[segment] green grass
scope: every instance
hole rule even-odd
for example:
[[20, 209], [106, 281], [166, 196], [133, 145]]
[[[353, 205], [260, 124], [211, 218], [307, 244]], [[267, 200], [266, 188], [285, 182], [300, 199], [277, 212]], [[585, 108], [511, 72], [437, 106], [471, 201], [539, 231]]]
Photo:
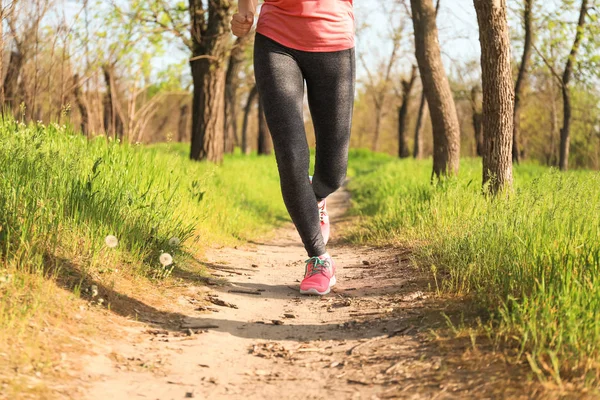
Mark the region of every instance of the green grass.
[[[67, 317], [76, 312], [79, 284], [87, 277], [110, 286], [116, 278], [129, 277], [150, 281], [167, 276], [173, 267], [183, 267], [211, 244], [231, 245], [270, 234], [274, 226], [289, 220], [281, 199], [274, 157], [229, 155], [221, 167], [187, 160], [187, 145], [165, 144], [149, 147], [120, 144], [100, 138], [88, 140], [62, 126], [24, 125], [8, 120], [0, 123], [0, 348], [9, 350], [0, 352], [0, 386], [4, 375], [18, 366], [29, 365], [28, 371], [48, 373], [61, 363], [52, 347], [59, 340], [30, 327], [43, 321], [49, 327], [64, 321], [74, 329], [83, 322]], [[441, 290], [470, 297], [490, 313], [494, 337], [517, 348], [535, 371], [555, 379], [581, 379], [597, 385], [600, 377], [600, 284], [600, 174], [592, 172], [561, 173], [534, 165], [521, 165], [515, 171], [515, 192], [511, 197], [492, 200], [481, 195], [480, 160], [462, 160], [460, 177], [434, 186], [430, 184], [431, 161], [400, 160], [366, 151], [352, 151], [349, 168], [355, 213], [363, 220], [348, 236], [356, 242], [412, 246], [416, 258], [441, 278]], [[69, 288], [77, 295], [64, 297], [56, 284], [65, 270], [77, 272]], [[158, 261], [162, 252], [173, 254], [175, 264], [165, 269]], [[114, 235], [120, 240], [116, 249], [105, 246], [106, 235]], [[168, 244], [172, 237], [180, 238], [181, 245]], [[28, 391], [44, 390], [24, 382]], [[15, 393], [22, 389], [10, 386]]]
[[374, 158], [360, 151], [350, 158], [355, 177], [351, 183], [355, 213], [364, 217], [360, 228], [355, 229], [350, 236], [355, 242], [404, 245], [414, 248], [416, 258], [442, 278], [442, 291], [469, 296], [490, 313], [494, 338], [517, 348], [522, 360], [528, 360], [534, 371], [558, 381], [572, 379], [598, 384], [600, 374], [600, 173], [581, 171], [565, 173], [530, 164], [518, 166], [515, 171], [515, 193], [507, 198], [490, 199], [481, 195], [481, 160], [462, 160], [459, 178], [436, 185], [429, 184], [431, 161], [398, 160], [379, 156]]
[[253, 238], [263, 234], [286, 217], [277, 182], [277, 173], [273, 158], [230, 156], [222, 166], [192, 162], [184, 156], [186, 145], [166, 144], [149, 148], [120, 144], [100, 138], [89, 141], [64, 127], [35, 125], [25, 126], [8, 121], [0, 125], [0, 251], [4, 262], [14, 263], [21, 269], [35, 269], [44, 266], [44, 257], [58, 256], [61, 250], [75, 245], [85, 268], [97, 269], [98, 259], [108, 251], [104, 243], [106, 235], [115, 235], [120, 241], [115, 252], [140, 268], [140, 272], [153, 274], [160, 266], [157, 255], [164, 251], [177, 254], [180, 248], [169, 245], [170, 238], [177, 237], [193, 251], [199, 246], [215, 242], [229, 242]]
[[[53, 368], [60, 365], [55, 344], [64, 340], [30, 327], [44, 321], [48, 325], [86, 329], [83, 321], [72, 319], [82, 305], [76, 301], [94, 283], [111, 290], [121, 281], [142, 282], [146, 289], [160, 286], [160, 282], [153, 280], [165, 278], [175, 268], [198, 271], [196, 260], [210, 245], [231, 245], [269, 235], [275, 226], [289, 220], [281, 198], [274, 157], [229, 155], [222, 166], [190, 161], [187, 156], [188, 144], [164, 144], [148, 147], [120, 144], [101, 137], [89, 140], [63, 126], [34, 124], [26, 126], [7, 119], [0, 123], [0, 350], [0, 388], [7, 382], [14, 393], [44, 391], [35, 385], [7, 378], [5, 374], [25, 376], [38, 372], [54, 374]], [[174, 264], [163, 268], [158, 257], [165, 251], [173, 256]], [[109, 235], [117, 236], [119, 242], [116, 248], [108, 248], [104, 239]], [[172, 238], [178, 238], [181, 244], [169, 243]]]

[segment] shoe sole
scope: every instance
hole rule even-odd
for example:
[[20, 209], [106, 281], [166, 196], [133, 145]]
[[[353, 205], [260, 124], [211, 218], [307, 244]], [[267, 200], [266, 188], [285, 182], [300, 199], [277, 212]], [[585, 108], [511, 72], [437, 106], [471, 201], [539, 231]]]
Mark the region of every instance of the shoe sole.
[[302, 290], [301, 288], [300, 292], [301, 294], [312, 295], [325, 295], [329, 293], [330, 293], [331, 287], [332, 287], [337, 283], [336, 278], [337, 277], [333, 276], [330, 281], [329, 287], [324, 292], [320, 292], [316, 289], [312, 288], [308, 290]]

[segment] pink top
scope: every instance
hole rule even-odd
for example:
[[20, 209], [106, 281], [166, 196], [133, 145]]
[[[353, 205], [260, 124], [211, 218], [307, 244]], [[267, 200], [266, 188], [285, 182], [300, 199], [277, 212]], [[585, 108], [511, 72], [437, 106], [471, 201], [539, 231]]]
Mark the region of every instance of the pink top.
[[315, 52], [328, 52], [346, 50], [354, 47], [354, 23], [353, 0], [266, 0], [261, 8], [257, 28], [257, 32], [287, 47], [302, 51]]

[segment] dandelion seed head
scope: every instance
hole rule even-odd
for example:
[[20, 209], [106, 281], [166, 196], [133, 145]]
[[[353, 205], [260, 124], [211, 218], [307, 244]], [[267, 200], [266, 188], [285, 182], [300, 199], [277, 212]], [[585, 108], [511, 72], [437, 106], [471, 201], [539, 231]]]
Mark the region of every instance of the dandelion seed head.
[[113, 235], [108, 235], [107, 237], [106, 235], [105, 241], [106, 245], [110, 248], [114, 248], [118, 246], [118, 239]]
[[159, 258], [161, 264], [166, 267], [167, 266], [171, 265], [173, 263], [173, 259], [171, 255], [167, 253], [162, 253]]
[[180, 243], [180, 239], [176, 237], [172, 237], [168, 242], [170, 246], [175, 247], [179, 245]]

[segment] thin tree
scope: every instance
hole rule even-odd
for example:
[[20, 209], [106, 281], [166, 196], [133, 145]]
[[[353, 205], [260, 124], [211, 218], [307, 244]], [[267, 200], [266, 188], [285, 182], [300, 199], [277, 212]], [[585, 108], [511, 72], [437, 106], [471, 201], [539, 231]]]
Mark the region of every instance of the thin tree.
[[426, 107], [426, 101], [425, 92], [422, 90], [415, 129], [414, 137], [413, 150], [413, 156], [416, 160], [422, 158], [423, 144], [423, 137], [422, 133], [424, 125], [423, 121], [426, 117], [427, 108]]
[[178, 126], [178, 142], [184, 142], [189, 123], [190, 105], [185, 101], [180, 107]]
[[418, 67], [414, 66], [412, 68], [410, 78], [402, 80], [402, 98], [401, 105], [398, 109], [398, 127], [399, 149], [398, 154], [399, 158], [408, 158], [410, 155], [406, 139], [406, 123], [409, 101], [413, 86], [417, 76], [416, 71]]
[[569, 87], [573, 72], [573, 68], [576, 62], [577, 55], [584, 36], [584, 31], [588, 9], [588, 0], [582, 0], [576, 32], [575, 39], [562, 75], [561, 82], [561, 86], [563, 101], [563, 125], [560, 132], [560, 147], [559, 166], [560, 170], [565, 171], [568, 169], [570, 142], [571, 114], [572, 114], [570, 87]]
[[375, 125], [372, 146], [373, 151], [378, 151], [382, 121], [386, 113], [385, 107], [391, 84], [393, 68], [398, 58], [401, 42], [403, 26], [397, 26], [390, 34], [390, 38], [392, 42], [392, 50], [387, 60], [382, 60], [380, 67], [381, 71], [377, 74], [373, 74], [362, 52], [359, 57], [367, 74], [368, 84], [368, 89], [371, 94], [375, 109], [374, 111]]
[[125, 123], [124, 121], [123, 112], [119, 100], [119, 91], [117, 87], [115, 76], [115, 68], [110, 64], [104, 64], [102, 68], [106, 86], [106, 89], [103, 101], [104, 130], [108, 136], [112, 136], [116, 139], [123, 140]]
[[270, 133], [264, 112], [263, 105], [259, 95], [258, 102], [258, 148], [258, 155], [270, 155], [273, 150], [273, 145]]
[[247, 99], [246, 105], [244, 111], [243, 123], [242, 132], [242, 153], [248, 155], [251, 151], [250, 142], [248, 136], [248, 132], [249, 118], [252, 108], [253, 104], [258, 96], [258, 89], [255, 84], [249, 92]]
[[23, 104], [26, 118], [37, 120], [41, 118], [41, 108], [37, 102], [39, 79], [40, 75], [38, 58], [41, 44], [40, 35], [40, 27], [51, 6], [51, 0], [13, 0], [7, 7], [7, 11], [5, 15], [5, 20], [14, 45], [8, 67], [9, 70], [4, 83], [5, 99], [14, 112]]
[[[0, 77], [4, 78], [3, 77], [4, 65], [4, 51], [5, 47], [4, 34], [4, 21], [6, 12], [2, 2], [0, 2]], [[0, 113], [4, 113], [3, 107], [5, 100], [4, 83], [2, 79], [0, 79]]]
[[432, 176], [441, 177], [447, 175], [454, 175], [458, 173], [460, 152], [460, 133], [457, 115], [454, 101], [450, 87], [444, 68], [441, 57], [436, 20], [436, 11], [431, 0], [411, 0], [412, 17], [414, 29], [416, 57], [420, 72], [424, 90], [429, 107], [432, 122], [434, 147]]
[[82, 95], [81, 90], [81, 85], [79, 75], [75, 74], [73, 77], [73, 86], [72, 84], [73, 91], [73, 95], [74, 99], [79, 111], [80, 115], [81, 122], [80, 123], [81, 133], [86, 136], [89, 136], [89, 121], [90, 119], [88, 106]]
[[560, 170], [565, 171], [568, 169], [569, 154], [570, 148], [570, 129], [572, 109], [571, 102], [570, 83], [573, 73], [573, 68], [577, 61], [577, 57], [581, 43], [585, 35], [586, 19], [589, 9], [588, 0], [582, 0], [576, 29], [575, 38], [568, 57], [563, 73], [559, 74], [551, 62], [543, 55], [541, 51], [534, 46], [533, 47], [549, 69], [551, 73], [557, 81], [561, 89], [563, 100], [563, 125], [560, 131], [559, 166]]
[[246, 59], [246, 51], [252, 43], [254, 38], [254, 34], [249, 34], [240, 38], [237, 38], [231, 50], [225, 81], [225, 108], [224, 125], [225, 153], [232, 153], [235, 146], [239, 144], [237, 122], [237, 93], [239, 85], [239, 74], [242, 66]]
[[531, 57], [531, 53], [533, 42], [532, 11], [534, 0], [525, 0], [525, 5], [523, 15], [523, 24], [525, 32], [524, 45], [521, 61], [515, 87], [514, 114], [513, 140], [512, 155], [512, 161], [518, 164], [520, 160], [520, 117], [521, 95], [526, 79], [529, 61]]
[[470, 102], [472, 110], [472, 122], [474, 133], [476, 155], [482, 158], [484, 151], [484, 145], [482, 127], [482, 112], [480, 108], [480, 95], [479, 97], [480, 89], [476, 86], [472, 86], [470, 94]]
[[[422, 134], [424, 125], [423, 122], [426, 117], [426, 113], [428, 110], [426, 107], [426, 100], [425, 91], [422, 89], [421, 94], [414, 135], [413, 156], [416, 160], [422, 158], [423, 144], [423, 139]], [[437, 0], [436, 5], [436, 18], [439, 13], [440, 6], [441, 4], [441, 0]], [[407, 6], [407, 12], [412, 18], [412, 14]]]
[[484, 153], [483, 154], [483, 185], [489, 193], [495, 194], [510, 187], [512, 183], [512, 156], [514, 89], [511, 67], [510, 41], [506, 15], [506, 0], [474, 0], [480, 35], [482, 76]]

